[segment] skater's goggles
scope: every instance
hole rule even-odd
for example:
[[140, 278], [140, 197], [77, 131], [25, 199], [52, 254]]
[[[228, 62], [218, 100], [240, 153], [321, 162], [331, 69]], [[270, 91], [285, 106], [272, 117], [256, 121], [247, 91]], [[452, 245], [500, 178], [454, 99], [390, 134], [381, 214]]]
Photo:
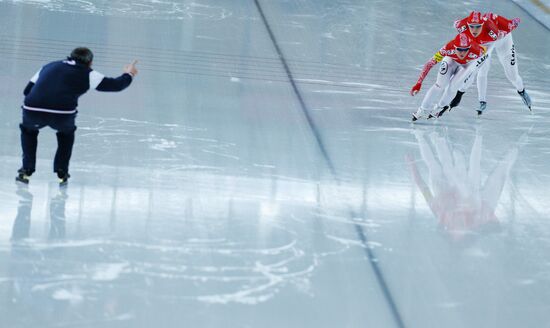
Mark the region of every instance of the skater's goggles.
[[470, 50], [470, 47], [457, 47], [455, 46], [456, 51], [461, 52], [466, 52]]
[[477, 23], [473, 24], [468, 24], [468, 27], [471, 29], [476, 29], [481, 28], [483, 24], [481, 23]]

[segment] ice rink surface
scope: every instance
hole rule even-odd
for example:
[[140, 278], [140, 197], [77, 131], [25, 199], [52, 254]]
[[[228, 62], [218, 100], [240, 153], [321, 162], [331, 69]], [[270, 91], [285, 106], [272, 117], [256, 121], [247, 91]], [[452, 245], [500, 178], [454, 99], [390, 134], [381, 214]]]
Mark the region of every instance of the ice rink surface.
[[[550, 32], [510, 1], [436, 1], [266, 0], [122, 1], [0, 0], [0, 271], [0, 327], [550, 327], [550, 193]], [[81, 98], [69, 187], [60, 190], [51, 169], [56, 135], [47, 128], [40, 133], [37, 170], [28, 188], [17, 187], [13, 178], [20, 165], [19, 124], [23, 89], [30, 77], [46, 62], [64, 58], [75, 46], [89, 46], [95, 53], [94, 69], [111, 76], [121, 74], [122, 66], [137, 57], [140, 74], [129, 89], [119, 94], [90, 93]], [[528, 112], [496, 59], [489, 74], [488, 109], [481, 119], [476, 117], [477, 91], [474, 85], [465, 95], [461, 106], [435, 122], [410, 123], [410, 113], [415, 111], [436, 76], [437, 68], [428, 76], [419, 97], [408, 96], [423, 64], [455, 34], [451, 23], [474, 9], [523, 19], [514, 36], [520, 73], [533, 100], [533, 115]]]

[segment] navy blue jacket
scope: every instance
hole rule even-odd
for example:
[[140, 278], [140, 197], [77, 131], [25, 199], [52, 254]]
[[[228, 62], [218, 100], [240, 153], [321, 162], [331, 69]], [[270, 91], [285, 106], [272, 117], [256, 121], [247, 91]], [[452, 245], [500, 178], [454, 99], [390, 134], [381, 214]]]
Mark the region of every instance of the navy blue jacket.
[[90, 89], [95, 89], [99, 91], [110, 91], [114, 92], [123, 90], [131, 84], [132, 78], [131, 74], [125, 73], [116, 78], [109, 78], [93, 70], [87, 66], [69, 59], [68, 60], [52, 62], [44, 66], [33, 76], [24, 90], [25, 99], [23, 108], [27, 110], [46, 112], [61, 114], [71, 114], [76, 113], [78, 104], [78, 98]]

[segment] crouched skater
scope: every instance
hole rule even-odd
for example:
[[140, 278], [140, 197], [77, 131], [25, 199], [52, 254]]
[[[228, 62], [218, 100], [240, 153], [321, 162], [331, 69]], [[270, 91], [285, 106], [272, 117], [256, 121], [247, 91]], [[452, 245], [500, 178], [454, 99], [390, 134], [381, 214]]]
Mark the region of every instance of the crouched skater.
[[[469, 16], [455, 22], [454, 25], [459, 33], [464, 33], [481, 45], [487, 48], [490, 55], [487, 61], [477, 74], [477, 84], [479, 103], [478, 115], [481, 115], [487, 107], [487, 94], [488, 74], [491, 63], [492, 51], [495, 50], [502, 66], [506, 77], [516, 89], [521, 98], [530, 111], [532, 102], [530, 97], [525, 89], [522, 77], [519, 75], [517, 55], [512, 35], [512, 31], [516, 29], [521, 21], [520, 18], [514, 18], [510, 20], [502, 16], [491, 13], [482, 14], [478, 11], [472, 11]], [[457, 91], [457, 94], [451, 103], [450, 108], [458, 106], [466, 89], [473, 83], [474, 79], [472, 77], [467, 85]]]
[[38, 135], [41, 128], [48, 126], [56, 131], [57, 147], [52, 170], [57, 174], [60, 184], [66, 184], [69, 177], [69, 162], [71, 157], [75, 136], [76, 127], [75, 122], [79, 97], [91, 89], [108, 92], [114, 92], [121, 91], [128, 87], [138, 72], [135, 66], [136, 61], [125, 66], [123, 74], [115, 78], [106, 77], [100, 73], [92, 69], [93, 55], [91, 49], [80, 47], [73, 50], [69, 57], [65, 60], [51, 62], [40, 69], [31, 79], [24, 90], [24, 104], [22, 108], [22, 121], [20, 125], [22, 154], [22, 165], [16, 177], [17, 182], [29, 183], [29, 177], [35, 172]]
[[456, 37], [441, 48], [424, 66], [417, 82], [411, 89], [410, 93], [413, 97], [420, 91], [423, 81], [433, 66], [441, 62], [435, 85], [434, 83], [427, 92], [420, 106], [416, 112], [412, 114], [412, 121], [416, 121], [420, 118], [427, 116], [428, 119], [435, 117], [439, 117], [448, 109], [450, 104], [458, 90], [466, 85], [469, 79], [471, 79], [488, 58], [488, 54], [486, 49], [471, 39], [466, 34], [462, 33], [457, 35]]

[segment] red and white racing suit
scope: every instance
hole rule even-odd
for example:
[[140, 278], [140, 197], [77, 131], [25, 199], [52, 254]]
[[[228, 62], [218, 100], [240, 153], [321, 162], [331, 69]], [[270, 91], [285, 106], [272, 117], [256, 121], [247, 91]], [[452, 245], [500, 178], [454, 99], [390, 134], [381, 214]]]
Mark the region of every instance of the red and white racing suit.
[[[517, 27], [520, 21], [518, 18], [510, 20], [492, 13], [487, 13], [482, 16], [483, 25], [481, 34], [474, 38], [468, 29], [467, 18], [455, 21], [454, 25], [459, 33], [465, 33], [471, 38], [480, 44], [487, 47], [489, 55], [487, 63], [480, 68], [477, 74], [477, 84], [479, 101], [486, 101], [487, 89], [487, 77], [491, 62], [491, 55], [494, 48], [502, 65], [507, 78], [518, 91], [524, 90], [524, 86], [523, 81], [518, 71], [518, 63], [514, 44], [511, 32]], [[463, 92], [474, 82], [471, 78], [466, 85], [459, 90]]]
[[437, 77], [436, 83], [430, 87], [423, 100], [420, 108], [425, 111], [432, 111], [436, 105], [440, 108], [448, 105], [454, 97], [457, 90], [464, 87], [479, 69], [484, 66], [488, 58], [488, 54], [485, 48], [474, 42], [472, 42], [470, 49], [466, 56], [462, 60], [457, 56], [453, 40], [439, 50], [425, 65], [417, 83], [421, 84], [431, 68], [438, 63], [441, 63]]

